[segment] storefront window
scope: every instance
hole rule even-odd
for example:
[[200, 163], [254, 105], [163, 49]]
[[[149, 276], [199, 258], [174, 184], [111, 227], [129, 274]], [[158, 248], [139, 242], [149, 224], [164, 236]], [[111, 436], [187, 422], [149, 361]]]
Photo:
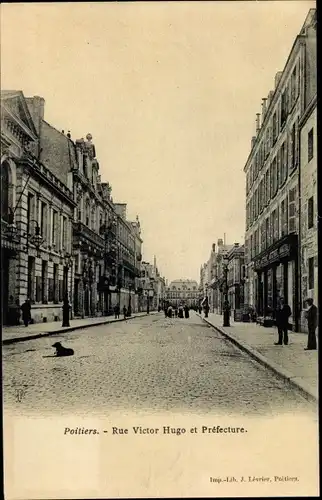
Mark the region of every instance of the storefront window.
[[267, 306], [269, 309], [273, 309], [273, 274], [272, 269], [268, 269], [267, 274]]
[[276, 285], [277, 297], [283, 297], [284, 295], [284, 277], [283, 266], [281, 263], [276, 269]]

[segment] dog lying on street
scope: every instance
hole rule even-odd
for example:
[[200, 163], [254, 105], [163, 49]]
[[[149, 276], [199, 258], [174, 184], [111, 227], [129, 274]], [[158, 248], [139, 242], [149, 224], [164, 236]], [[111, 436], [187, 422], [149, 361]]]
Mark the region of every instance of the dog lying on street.
[[74, 350], [70, 348], [66, 348], [62, 346], [60, 342], [57, 342], [53, 344], [52, 347], [56, 348], [56, 356], [70, 356], [74, 354]]

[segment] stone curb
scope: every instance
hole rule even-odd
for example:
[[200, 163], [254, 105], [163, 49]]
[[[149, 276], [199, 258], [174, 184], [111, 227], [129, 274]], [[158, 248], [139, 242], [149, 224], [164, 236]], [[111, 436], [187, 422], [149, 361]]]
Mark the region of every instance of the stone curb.
[[310, 401], [317, 402], [318, 398], [314, 391], [306, 382], [295, 376], [295, 375], [269, 359], [265, 356], [264, 356], [256, 350], [230, 333], [229, 334], [222, 329], [218, 325], [213, 325], [210, 321], [205, 318], [200, 318], [205, 322], [211, 327], [216, 330], [240, 349], [248, 354], [259, 363], [268, 368], [277, 375], [285, 381], [289, 383], [302, 393], [303, 396]]
[[[62, 333], [74, 331], [81, 329], [91, 328], [92, 327], [115, 323], [117, 322], [121, 322], [137, 318], [148, 316], [146, 313], [145, 314], [135, 315], [127, 318], [113, 319], [107, 320], [100, 322], [92, 323], [81, 325], [66, 327], [50, 332], [43, 332], [38, 334], [12, 338], [3, 340], [1, 345], [7, 345], [19, 342], [25, 341], [47, 337], [55, 335], [58, 335]], [[149, 315], [155, 314], [154, 310]]]

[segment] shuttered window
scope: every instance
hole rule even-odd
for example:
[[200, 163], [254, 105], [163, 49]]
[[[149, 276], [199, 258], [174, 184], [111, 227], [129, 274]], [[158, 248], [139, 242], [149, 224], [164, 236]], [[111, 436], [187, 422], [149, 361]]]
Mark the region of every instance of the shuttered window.
[[48, 206], [46, 203], [42, 202], [41, 203], [41, 219], [40, 224], [41, 234], [44, 239], [47, 239], [47, 235], [48, 219]]
[[308, 136], [308, 162], [310, 162], [312, 160], [314, 153], [313, 154], [314, 143], [313, 128], [309, 131]]
[[63, 296], [64, 282], [63, 280], [59, 280], [59, 302], [62, 302], [63, 300]]
[[313, 257], [308, 259], [308, 287], [310, 290], [314, 289], [314, 259]]
[[312, 228], [314, 225], [314, 199], [312, 196], [308, 201], [308, 229]]
[[36, 302], [40, 302], [41, 301], [42, 289], [41, 276], [36, 276]]
[[54, 264], [53, 273], [53, 298], [55, 303], [58, 303], [59, 299], [59, 293], [58, 274], [58, 264]]
[[288, 218], [289, 232], [292, 233], [292, 232], [296, 232], [296, 188], [294, 188], [289, 191]]
[[49, 278], [48, 281], [48, 301], [50, 302], [54, 302], [54, 282], [53, 278]]

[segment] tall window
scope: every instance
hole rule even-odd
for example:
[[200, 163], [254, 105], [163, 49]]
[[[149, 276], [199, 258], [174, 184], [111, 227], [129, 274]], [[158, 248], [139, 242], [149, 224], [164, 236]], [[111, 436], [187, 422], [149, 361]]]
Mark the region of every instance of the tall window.
[[288, 209], [289, 215], [288, 213], [289, 231], [290, 233], [296, 231], [296, 188], [294, 188], [289, 191], [289, 204]]
[[279, 186], [280, 186], [284, 183], [285, 179], [285, 141], [281, 146], [279, 153]]
[[32, 193], [28, 193], [27, 208], [27, 233], [30, 233], [31, 227], [31, 222], [34, 218], [35, 204], [35, 197]]
[[35, 301], [35, 291], [34, 287], [35, 275], [35, 258], [29, 256], [28, 259], [28, 270], [27, 287], [27, 291], [28, 297], [32, 303]]
[[273, 134], [273, 142], [274, 144], [276, 140], [278, 135], [278, 126], [277, 113], [276, 110], [273, 116], [272, 130]]
[[67, 217], [63, 216], [62, 219], [62, 246], [66, 249], [68, 249], [68, 235], [67, 228], [68, 222]]
[[58, 301], [58, 294], [59, 290], [58, 281], [58, 264], [54, 264], [53, 271], [53, 300], [56, 304]]
[[42, 202], [41, 203], [41, 219], [40, 223], [41, 229], [41, 234], [43, 238], [46, 238], [47, 234], [47, 225], [48, 223], [47, 219], [48, 207], [46, 203]]
[[314, 259], [313, 257], [308, 259], [308, 287], [310, 290], [314, 289]]
[[58, 216], [58, 212], [54, 210], [53, 209], [52, 218], [52, 245], [54, 248], [57, 244], [57, 234]]
[[289, 167], [291, 171], [295, 166], [296, 164], [296, 127], [295, 122], [292, 127], [290, 136], [289, 141]]
[[6, 221], [8, 220], [9, 210], [9, 165], [5, 161], [1, 166], [1, 215], [2, 219]]
[[312, 228], [314, 225], [314, 199], [312, 196], [308, 201], [308, 229]]
[[308, 161], [309, 163], [312, 159], [314, 154], [313, 150], [314, 144], [313, 128], [309, 131], [308, 136]]
[[286, 121], [287, 117], [288, 110], [287, 108], [288, 104], [287, 99], [287, 90], [284, 90], [281, 97], [281, 116], [280, 114], [281, 123], [280, 121], [281, 128], [283, 127]]
[[42, 303], [47, 303], [47, 289], [48, 269], [48, 265], [47, 261], [42, 261], [42, 266], [41, 285], [41, 299]]
[[90, 220], [90, 205], [89, 200], [86, 201], [85, 210], [85, 220], [86, 226], [88, 226], [89, 228]]
[[269, 217], [267, 217], [265, 222], [266, 240], [266, 245], [269, 246], [270, 246], [271, 242], [270, 225], [270, 222]]

